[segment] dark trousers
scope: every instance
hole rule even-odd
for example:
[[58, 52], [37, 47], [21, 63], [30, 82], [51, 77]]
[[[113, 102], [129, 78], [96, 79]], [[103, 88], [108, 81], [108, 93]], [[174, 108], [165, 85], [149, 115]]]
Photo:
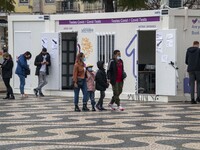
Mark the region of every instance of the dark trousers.
[[115, 103], [118, 105], [116, 106], [120, 106], [120, 98], [119, 97], [122, 92], [123, 86], [123, 82], [116, 82], [115, 85], [112, 85], [113, 95], [110, 103], [112, 104]]
[[194, 100], [195, 100], [195, 81], [197, 81], [197, 97], [199, 97], [200, 99], [200, 71], [192, 71], [194, 72], [189, 72], [189, 81], [190, 87], [191, 99]]
[[7, 94], [8, 98], [9, 96], [13, 96], [13, 90], [11, 86], [10, 85], [10, 78], [3, 78], [3, 80], [7, 90]]
[[105, 91], [100, 91], [100, 96], [99, 100], [97, 104], [98, 107], [99, 105], [102, 109], [103, 105], [103, 100], [105, 97]]

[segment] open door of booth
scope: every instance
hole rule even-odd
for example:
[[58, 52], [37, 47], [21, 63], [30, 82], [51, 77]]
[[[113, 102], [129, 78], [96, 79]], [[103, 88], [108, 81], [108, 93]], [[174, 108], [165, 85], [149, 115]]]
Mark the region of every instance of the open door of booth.
[[176, 57], [176, 53], [177, 49], [176, 44], [176, 30], [174, 29], [171, 29], [167, 30], [157, 30], [156, 33], [156, 95], [160, 95], [175, 96], [177, 92], [177, 76]]

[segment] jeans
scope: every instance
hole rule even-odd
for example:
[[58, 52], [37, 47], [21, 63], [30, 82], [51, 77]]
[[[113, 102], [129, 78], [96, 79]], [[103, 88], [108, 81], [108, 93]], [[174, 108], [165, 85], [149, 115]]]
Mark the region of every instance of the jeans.
[[10, 78], [3, 78], [4, 83], [7, 89], [7, 96], [11, 96], [9, 95], [13, 96], [13, 90], [11, 86], [10, 85]]
[[46, 77], [46, 73], [44, 72], [39, 72], [38, 81], [38, 87], [35, 89], [39, 90], [39, 93], [42, 93], [42, 87], [44, 87], [47, 83]]
[[122, 92], [123, 86], [123, 82], [116, 82], [115, 85], [112, 86], [113, 94], [113, 96], [110, 103], [112, 104], [115, 103], [118, 105], [116, 106], [120, 106], [120, 98], [119, 97]]
[[195, 71], [193, 72], [189, 72], [189, 82], [191, 90], [190, 92], [191, 94], [191, 99], [193, 99], [194, 101], [195, 97], [195, 93], [194, 95], [195, 91], [195, 81], [197, 81], [197, 97], [199, 97], [200, 99], [200, 71]]
[[96, 102], [95, 101], [95, 95], [94, 91], [87, 91], [87, 97], [88, 95], [87, 102], [90, 98], [91, 102], [91, 105], [94, 106], [95, 106]]
[[87, 104], [87, 88], [86, 79], [81, 79], [83, 80], [83, 84], [82, 87], [80, 87], [74, 88], [74, 105], [78, 105], [79, 101], [79, 96], [80, 88], [82, 90], [83, 98], [83, 104]]
[[20, 81], [20, 93], [23, 94], [24, 94], [24, 90], [25, 82], [25, 76], [18, 74]]

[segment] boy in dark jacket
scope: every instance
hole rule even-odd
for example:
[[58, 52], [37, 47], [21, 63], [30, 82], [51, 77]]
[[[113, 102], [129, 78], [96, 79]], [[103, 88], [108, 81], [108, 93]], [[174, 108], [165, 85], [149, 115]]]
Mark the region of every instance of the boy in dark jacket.
[[103, 107], [103, 99], [105, 98], [105, 94], [106, 88], [108, 88], [109, 85], [107, 80], [106, 73], [104, 67], [104, 62], [102, 61], [98, 61], [97, 64], [97, 66], [99, 69], [96, 74], [95, 78], [96, 84], [96, 90], [100, 91], [100, 97], [98, 103], [96, 104], [96, 108], [101, 111], [103, 110], [107, 110]]

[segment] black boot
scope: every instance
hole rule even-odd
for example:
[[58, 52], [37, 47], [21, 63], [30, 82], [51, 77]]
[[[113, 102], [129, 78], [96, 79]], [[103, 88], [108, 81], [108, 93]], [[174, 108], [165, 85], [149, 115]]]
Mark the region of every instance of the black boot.
[[11, 97], [9, 95], [11, 94], [7, 93], [6, 97], [2, 98], [5, 99], [9, 99]]
[[191, 101], [191, 104], [197, 104], [197, 103], [193, 98]]
[[15, 99], [14, 95], [11, 95], [9, 99], [13, 100], [14, 99]]
[[92, 106], [92, 111], [96, 111], [95, 106]]
[[75, 105], [75, 107], [74, 111], [76, 112], [80, 112], [81, 111], [78, 106], [79, 105]]
[[89, 111], [88, 107], [87, 109], [87, 104], [83, 104], [82, 112], [83, 111]]

